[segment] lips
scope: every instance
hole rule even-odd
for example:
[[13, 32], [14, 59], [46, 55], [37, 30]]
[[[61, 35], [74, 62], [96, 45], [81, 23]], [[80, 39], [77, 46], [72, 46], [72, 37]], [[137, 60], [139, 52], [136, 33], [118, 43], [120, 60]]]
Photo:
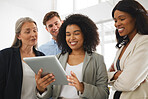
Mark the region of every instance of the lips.
[[31, 39], [31, 41], [36, 41], [36, 39]]
[[58, 33], [58, 30], [54, 31], [52, 32], [54, 33]]
[[118, 32], [120, 33], [124, 31], [124, 28], [118, 28]]
[[77, 41], [73, 42], [71, 42], [69, 43], [73, 46], [77, 44]]

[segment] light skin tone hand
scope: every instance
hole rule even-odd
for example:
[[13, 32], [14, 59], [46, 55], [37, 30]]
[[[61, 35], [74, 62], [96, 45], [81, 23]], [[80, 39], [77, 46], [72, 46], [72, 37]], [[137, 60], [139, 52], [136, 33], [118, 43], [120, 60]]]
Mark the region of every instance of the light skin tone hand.
[[47, 86], [51, 84], [51, 83], [55, 81], [54, 75], [50, 73], [51, 74], [48, 74], [43, 77], [41, 77], [43, 70], [41, 69], [39, 70], [37, 75], [35, 75], [36, 85], [37, 83], [37, 88], [40, 93], [44, 93], [42, 92], [46, 91]]
[[84, 84], [80, 82], [79, 81], [76, 76], [74, 72], [71, 71], [71, 76], [67, 76], [67, 80], [71, 83], [68, 83], [68, 85], [73, 86], [78, 90], [76, 91], [80, 91], [81, 93], [81, 95], [84, 91]]

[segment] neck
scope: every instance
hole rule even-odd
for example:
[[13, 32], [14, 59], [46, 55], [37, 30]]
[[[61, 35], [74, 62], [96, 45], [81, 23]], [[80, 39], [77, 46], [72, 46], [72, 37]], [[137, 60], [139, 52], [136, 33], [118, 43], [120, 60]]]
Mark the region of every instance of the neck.
[[71, 55], [85, 55], [85, 51], [83, 50], [78, 50], [80, 51], [76, 50], [78, 51], [72, 50]]
[[52, 39], [56, 41], [57, 43], [57, 41], [56, 37], [52, 37]]
[[20, 52], [26, 54], [32, 54], [33, 52], [33, 46], [23, 46], [20, 48]]
[[137, 30], [135, 29], [134, 28], [133, 32], [128, 35], [129, 39], [129, 41], [131, 41], [137, 33]]

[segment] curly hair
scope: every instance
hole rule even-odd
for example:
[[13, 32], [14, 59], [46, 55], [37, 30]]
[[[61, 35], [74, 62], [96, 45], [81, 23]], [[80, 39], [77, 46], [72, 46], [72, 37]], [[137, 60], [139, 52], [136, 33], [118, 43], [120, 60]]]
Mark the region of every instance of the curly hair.
[[62, 54], [65, 54], [67, 52], [71, 53], [72, 51], [72, 50], [68, 45], [66, 41], [66, 28], [68, 25], [72, 25], [74, 24], [78, 26], [79, 26], [83, 34], [84, 39], [83, 46], [85, 52], [86, 50], [86, 52], [91, 54], [94, 51], [96, 51], [96, 47], [99, 43], [100, 41], [98, 31], [97, 31], [98, 29], [95, 23], [87, 16], [80, 14], [74, 14], [67, 16], [60, 28], [59, 31], [57, 38], [57, 42], [58, 46], [62, 51]]
[[[136, 19], [136, 21], [135, 25], [137, 29], [137, 32], [142, 35], [148, 35], [148, 13], [144, 7], [138, 2], [134, 0], [122, 0], [120, 1], [119, 1], [113, 9], [112, 12], [112, 18], [114, 18], [114, 14], [116, 10], [122, 11], [127, 13], [131, 15], [132, 17]], [[116, 36], [117, 42], [122, 41], [123, 37], [120, 36], [117, 30], [116, 31]]]

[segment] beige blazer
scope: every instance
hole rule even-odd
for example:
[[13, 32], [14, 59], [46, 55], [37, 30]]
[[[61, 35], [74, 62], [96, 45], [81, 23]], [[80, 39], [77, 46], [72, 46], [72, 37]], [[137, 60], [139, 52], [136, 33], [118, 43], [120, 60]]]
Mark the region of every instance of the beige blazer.
[[120, 99], [148, 99], [148, 35], [141, 35], [137, 33], [130, 43], [129, 45], [122, 56], [120, 60], [120, 67], [123, 71], [120, 76], [119, 76], [117, 80], [113, 81], [110, 81], [114, 74], [117, 70], [116, 65], [117, 60], [120, 54], [123, 47], [118, 50], [115, 58], [114, 63], [115, 72], [108, 72], [109, 82], [115, 89], [122, 92]]
[[[86, 53], [85, 54], [85, 58], [83, 63], [83, 67], [82, 71], [84, 87], [84, 93], [80, 95], [79, 94], [80, 98], [81, 99], [108, 99], [109, 91], [107, 85], [107, 80], [108, 80], [106, 68], [104, 61], [103, 56], [100, 55], [96, 53], [93, 53], [90, 55]], [[48, 86], [47, 91], [47, 93], [41, 98], [39, 99], [49, 99], [47, 98], [52, 97], [52, 99], [57, 99], [59, 96], [61, 91], [61, 87], [63, 87], [60, 85], [56, 85], [52, 86]], [[59, 59], [59, 60], [63, 67], [64, 69], [66, 66], [68, 57], [68, 53], [65, 54], [60, 56], [60, 58], [58, 55]]]

